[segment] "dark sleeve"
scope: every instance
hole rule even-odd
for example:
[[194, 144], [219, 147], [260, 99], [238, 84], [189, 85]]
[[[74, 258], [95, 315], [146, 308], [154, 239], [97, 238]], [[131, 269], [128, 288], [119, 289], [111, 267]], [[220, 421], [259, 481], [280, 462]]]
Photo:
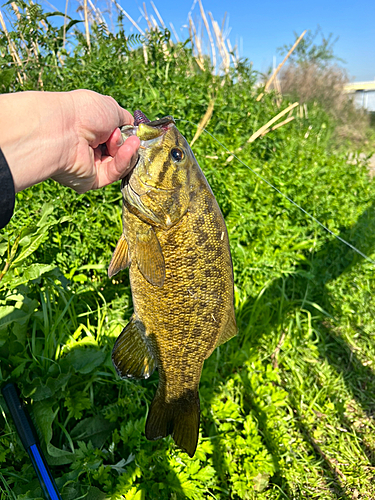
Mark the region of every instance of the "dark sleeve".
[[7, 162], [0, 148], [0, 229], [6, 226], [10, 220], [13, 214], [15, 201], [15, 192], [13, 179]]

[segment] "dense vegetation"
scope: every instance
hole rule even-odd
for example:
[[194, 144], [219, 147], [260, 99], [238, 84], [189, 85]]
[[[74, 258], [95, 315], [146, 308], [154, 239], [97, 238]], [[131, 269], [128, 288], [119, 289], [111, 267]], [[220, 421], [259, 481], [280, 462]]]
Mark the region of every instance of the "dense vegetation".
[[[133, 311], [127, 271], [109, 281], [105, 270], [121, 230], [121, 201], [119, 184], [80, 196], [50, 180], [18, 194], [14, 218], [0, 235], [0, 383], [16, 382], [40, 433], [40, 440], [64, 499], [261, 499], [374, 499], [375, 436], [372, 416], [375, 410], [375, 349], [374, 266], [323, 230], [238, 161], [226, 162], [229, 154], [207, 134], [201, 134], [193, 150], [210, 183], [227, 220], [234, 265], [238, 336], [215, 351], [205, 364], [200, 389], [202, 414], [200, 442], [194, 459], [177, 450], [170, 438], [149, 443], [144, 436], [145, 417], [157, 384], [157, 373], [145, 382], [123, 381], [116, 376], [110, 360], [111, 347]], [[269, 93], [257, 102], [256, 75], [247, 61], [238, 62], [227, 74], [213, 76], [208, 60], [198, 65], [189, 44], [168, 44], [169, 32], [152, 31], [142, 40], [135, 36], [128, 38], [121, 25], [111, 34], [102, 25], [92, 25], [90, 50], [84, 35], [70, 22], [71, 52], [63, 50], [63, 29], [37, 7], [16, 2], [30, 17], [22, 16], [7, 37], [0, 36], [0, 86], [4, 93], [27, 89], [68, 90], [83, 87], [111, 95], [130, 111], [140, 108], [152, 119], [170, 114], [179, 120], [178, 127], [190, 141], [212, 98], [216, 104], [207, 129], [232, 151], [241, 147], [241, 159], [332, 230], [375, 259], [375, 185], [369, 180], [365, 163], [349, 164], [344, 154], [333, 154], [328, 145], [335, 122], [317, 105], [308, 105], [308, 114], [299, 109], [293, 121], [247, 144], [253, 132], [290, 104]], [[18, 438], [4, 402], [0, 396], [0, 492], [3, 499], [40, 499], [42, 494], [30, 462]], [[15, 66], [9, 40], [20, 55], [21, 65]], [[138, 42], [146, 44], [147, 61], [142, 48]]]

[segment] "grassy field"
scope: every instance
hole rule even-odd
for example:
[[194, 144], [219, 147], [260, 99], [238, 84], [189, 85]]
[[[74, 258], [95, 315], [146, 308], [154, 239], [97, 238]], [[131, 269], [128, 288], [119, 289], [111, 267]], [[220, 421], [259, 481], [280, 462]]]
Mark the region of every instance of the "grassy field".
[[[331, 236], [257, 176], [234, 159], [208, 134], [202, 133], [192, 148], [210, 183], [227, 222], [235, 271], [235, 304], [239, 332], [236, 338], [217, 349], [205, 363], [200, 388], [202, 414], [199, 446], [193, 459], [176, 449], [170, 438], [149, 443], [144, 436], [145, 418], [157, 384], [157, 373], [143, 382], [119, 380], [109, 358], [115, 339], [133, 312], [127, 271], [108, 280], [106, 270], [121, 229], [121, 196], [118, 184], [80, 196], [50, 180], [18, 194], [14, 218], [0, 235], [0, 383], [16, 382], [38, 429], [42, 446], [64, 500], [135, 499], [275, 499], [368, 500], [375, 498], [375, 436], [373, 418], [375, 407], [375, 346], [374, 265]], [[148, 31], [145, 37], [127, 37], [120, 20], [114, 33], [93, 22], [89, 48], [85, 34], [68, 25], [69, 44], [64, 48], [63, 29], [35, 5], [16, 2], [23, 15], [18, 22], [12, 10], [13, 27], [0, 40], [0, 87], [4, 93], [27, 89], [66, 90], [83, 87], [111, 95], [130, 111], [141, 109], [152, 119], [170, 114], [176, 118], [180, 130], [190, 142], [211, 101], [215, 108], [206, 129], [252, 168], [333, 231], [375, 260], [375, 183], [369, 178], [365, 159], [353, 166], [344, 152], [334, 152], [331, 142], [336, 123], [320, 106], [310, 103], [294, 108], [290, 122], [248, 143], [250, 136], [291, 103], [271, 92], [258, 101], [257, 75], [248, 62], [236, 59], [215, 73], [210, 58], [199, 54], [191, 44], [170, 43], [168, 31]], [[17, 436], [3, 399], [0, 395], [0, 495], [2, 499], [40, 499], [42, 493], [28, 457]], [[29, 54], [34, 41], [38, 50]], [[21, 63], [14, 64], [16, 50]]]

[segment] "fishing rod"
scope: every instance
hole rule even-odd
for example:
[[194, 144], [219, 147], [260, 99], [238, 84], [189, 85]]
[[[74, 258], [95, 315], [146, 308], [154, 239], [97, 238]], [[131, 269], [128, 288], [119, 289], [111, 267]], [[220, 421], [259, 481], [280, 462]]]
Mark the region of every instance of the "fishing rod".
[[14, 422], [19, 436], [24, 447], [28, 454], [36, 472], [45, 496], [47, 500], [62, 500], [45, 458], [39, 444], [35, 430], [30, 419], [19, 398], [14, 384], [10, 383], [2, 388], [2, 393]]

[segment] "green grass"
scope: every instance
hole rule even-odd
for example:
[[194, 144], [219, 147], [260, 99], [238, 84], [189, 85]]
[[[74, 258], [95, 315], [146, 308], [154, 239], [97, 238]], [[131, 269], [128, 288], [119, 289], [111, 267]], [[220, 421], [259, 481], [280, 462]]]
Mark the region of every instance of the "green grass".
[[[204, 365], [200, 389], [202, 414], [199, 445], [193, 460], [177, 450], [171, 438], [150, 442], [143, 436], [146, 414], [157, 385], [157, 373], [144, 382], [122, 381], [116, 375], [110, 360], [112, 345], [133, 311], [127, 271], [110, 280], [105, 272], [122, 227], [119, 184], [80, 196], [49, 181], [18, 194], [15, 215], [0, 236], [0, 273], [10, 256], [13, 261], [0, 283], [0, 383], [16, 382], [39, 431], [41, 443], [64, 500], [81, 498], [92, 499], [301, 499], [374, 499], [375, 446], [373, 416], [375, 408], [375, 349], [374, 266], [328, 234], [238, 162], [226, 163], [227, 155], [211, 137], [203, 133], [193, 150], [213, 189], [227, 221], [235, 271], [235, 301], [239, 335], [216, 350]], [[272, 93], [257, 103], [254, 85], [257, 76], [245, 61], [225, 79], [197, 69], [189, 48], [175, 45], [166, 56], [162, 48], [163, 37], [155, 35], [148, 41], [154, 64], [146, 67], [141, 50], [130, 51], [124, 34], [106, 34], [98, 28], [91, 37], [92, 51], [87, 51], [81, 34], [72, 35], [80, 42], [62, 65], [51, 64], [62, 36], [52, 29], [37, 36], [47, 38], [38, 63], [44, 66], [44, 88], [67, 90], [80, 86], [111, 94], [131, 110], [140, 108], [152, 118], [168, 114], [182, 119], [178, 128], [191, 140], [196, 124], [207, 108], [211, 95], [215, 95], [215, 111], [207, 129], [231, 150], [243, 146], [254, 131], [279, 112]], [[328, 144], [334, 126], [318, 107], [310, 107], [308, 120], [300, 118], [244, 147], [240, 154], [246, 163], [342, 237], [375, 259], [375, 187], [368, 177], [365, 165], [349, 165], [344, 154], [333, 154]], [[4, 401], [0, 396], [0, 483], [1, 499], [39, 499], [43, 496], [31, 465], [12, 424]], [[21, 90], [8, 53], [3, 52], [0, 63], [7, 91]], [[33, 71], [24, 86], [38, 89], [39, 72]], [[36, 35], [20, 23], [24, 38]]]

